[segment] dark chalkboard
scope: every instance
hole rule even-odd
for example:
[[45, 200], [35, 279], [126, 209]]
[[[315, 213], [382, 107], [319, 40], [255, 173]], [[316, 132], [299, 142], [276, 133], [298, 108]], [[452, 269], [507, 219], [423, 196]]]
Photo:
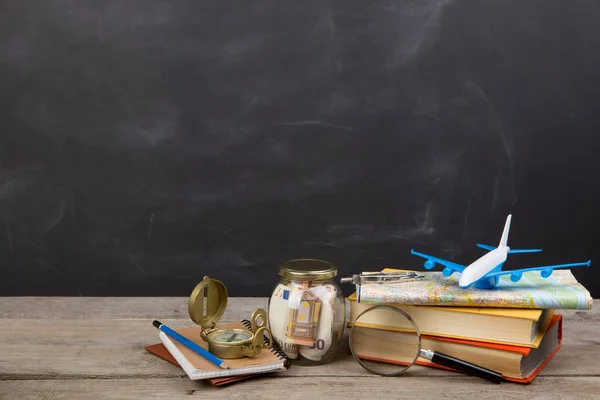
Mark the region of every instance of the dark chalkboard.
[[0, 6], [0, 295], [96, 295], [143, 296], [188, 295], [205, 274], [225, 281], [231, 295], [267, 296], [277, 281], [277, 264], [296, 257], [321, 257], [337, 264], [341, 275], [390, 267], [422, 269], [422, 261], [410, 255], [411, 248], [466, 263], [483, 254], [475, 242], [497, 243], [507, 213], [514, 214], [509, 246], [544, 248], [544, 253], [509, 257], [506, 268], [591, 260], [592, 267], [572, 270], [597, 298], [600, 294], [598, 235], [600, 192], [597, 156], [600, 146], [600, 2], [551, 0], [462, 0], [176, 1], [4, 0]]

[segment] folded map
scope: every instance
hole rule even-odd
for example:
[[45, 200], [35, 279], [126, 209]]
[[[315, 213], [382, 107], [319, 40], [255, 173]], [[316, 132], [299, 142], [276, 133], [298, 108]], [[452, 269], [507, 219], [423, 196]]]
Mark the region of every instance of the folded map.
[[[555, 270], [551, 276], [543, 279], [537, 271], [524, 273], [521, 280], [513, 283], [508, 276], [502, 276], [496, 288], [492, 289], [462, 289], [457, 285], [460, 274], [456, 273], [448, 277], [443, 277], [442, 272], [416, 271], [425, 278], [410, 282], [381, 284], [369, 284], [357, 285], [357, 301], [361, 303], [374, 304], [396, 304], [419, 305], [492, 307], [513, 308], [566, 309], [591, 309], [593, 301], [588, 290], [577, 281], [570, 270]], [[400, 271], [385, 268], [384, 272]]]

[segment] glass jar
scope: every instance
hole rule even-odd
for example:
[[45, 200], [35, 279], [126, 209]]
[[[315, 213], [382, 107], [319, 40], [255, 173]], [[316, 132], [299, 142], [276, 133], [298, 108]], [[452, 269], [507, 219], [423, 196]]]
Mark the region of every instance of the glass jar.
[[333, 264], [326, 261], [314, 259], [297, 259], [288, 261], [279, 266], [279, 280], [269, 300], [268, 309], [269, 326], [275, 342], [294, 364], [303, 365], [316, 365], [323, 364], [331, 360], [339, 349], [345, 326], [346, 313], [345, 298], [342, 291], [333, 279], [337, 274], [337, 268]]

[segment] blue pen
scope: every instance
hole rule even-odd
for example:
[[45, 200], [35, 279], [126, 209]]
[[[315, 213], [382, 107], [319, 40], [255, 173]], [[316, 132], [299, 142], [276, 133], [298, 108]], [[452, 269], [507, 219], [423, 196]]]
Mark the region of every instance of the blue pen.
[[218, 366], [225, 369], [229, 369], [229, 366], [222, 360], [200, 346], [176, 332], [159, 321], [153, 321], [153, 326], [154, 326], [166, 334], [200, 355], [209, 361]]

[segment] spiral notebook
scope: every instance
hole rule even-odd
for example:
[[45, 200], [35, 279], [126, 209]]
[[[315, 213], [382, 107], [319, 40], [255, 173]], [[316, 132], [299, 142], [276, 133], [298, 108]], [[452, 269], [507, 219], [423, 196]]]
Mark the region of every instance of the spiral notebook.
[[[290, 361], [285, 354], [275, 347], [271, 347], [260, 352], [260, 354], [254, 357], [245, 357], [237, 359], [227, 359], [226, 361], [230, 369], [222, 369], [213, 364], [183, 345], [173, 340], [168, 336], [160, 331], [159, 336], [161, 341], [168, 351], [175, 359], [191, 380], [207, 379], [231, 376], [254, 374], [286, 370], [290, 365]], [[201, 327], [189, 328], [175, 329], [178, 333], [191, 340], [202, 347], [208, 349], [207, 343], [200, 336]], [[250, 321], [244, 320], [240, 322], [225, 324], [220, 324], [219, 327], [225, 329], [229, 328], [250, 329]]]
[[[215, 386], [222, 386], [254, 378], [269, 373], [267, 372], [263, 373], [255, 374], [239, 375], [226, 377], [210, 378], [203, 381]], [[145, 350], [154, 355], [180, 368], [181, 368], [179, 364], [162, 343], [159, 342], [151, 345], [145, 346]]]

